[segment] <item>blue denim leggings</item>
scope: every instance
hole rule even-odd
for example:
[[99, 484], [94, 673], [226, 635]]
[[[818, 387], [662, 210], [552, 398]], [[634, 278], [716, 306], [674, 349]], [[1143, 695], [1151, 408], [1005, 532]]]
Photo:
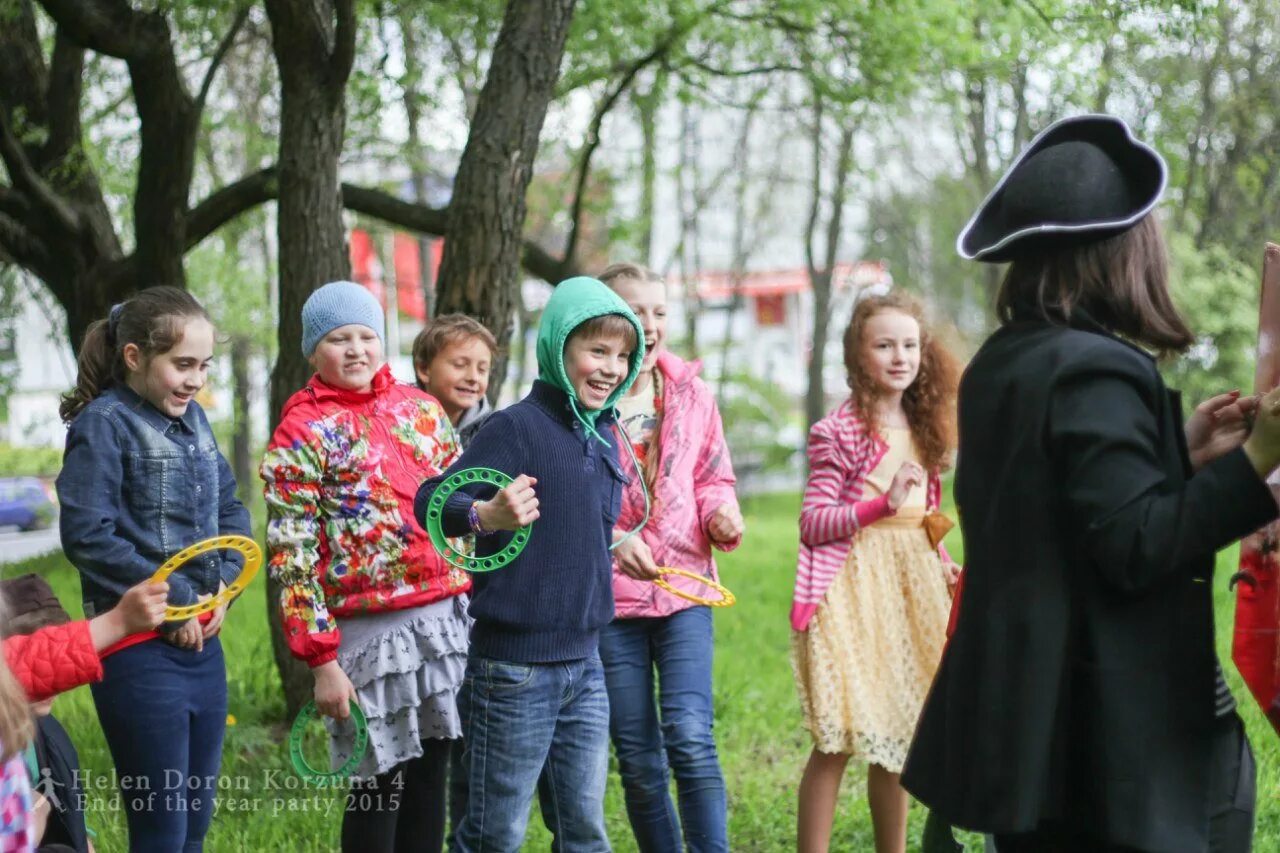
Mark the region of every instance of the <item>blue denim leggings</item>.
[[[602, 631], [600, 646], [610, 704], [610, 733], [618, 759], [629, 820], [640, 851], [679, 851], [684, 844], [690, 852], [727, 851], [727, 797], [713, 733], [712, 675], [713, 637], [711, 609], [700, 605], [660, 618], [617, 619]], [[675, 775], [679, 805], [679, 820], [669, 794], [669, 776]], [[655, 671], [658, 690], [655, 700]]]
[[91, 687], [97, 714], [121, 782], [121, 798], [127, 819], [131, 852], [190, 853], [201, 850], [212, 818], [227, 711], [226, 667], [219, 638], [206, 641], [202, 652], [179, 648], [157, 638], [119, 651], [103, 660], [104, 679]]

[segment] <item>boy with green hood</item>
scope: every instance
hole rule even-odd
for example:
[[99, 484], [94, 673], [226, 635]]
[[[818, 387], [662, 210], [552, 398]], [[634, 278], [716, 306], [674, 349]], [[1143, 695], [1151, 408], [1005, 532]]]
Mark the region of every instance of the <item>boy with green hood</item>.
[[503, 490], [481, 484], [454, 493], [444, 507], [442, 528], [446, 536], [476, 535], [476, 557], [494, 555], [509, 543], [512, 531], [538, 520], [520, 557], [498, 571], [476, 574], [469, 613], [475, 620], [466, 675], [459, 698], [465, 741], [463, 763], [469, 790], [467, 808], [450, 846], [451, 851], [517, 851], [523, 842], [533, 791], [537, 788], [545, 821], [563, 852], [610, 850], [602, 813], [608, 756], [608, 706], [597, 636], [614, 615], [610, 545], [626, 481], [609, 428], [615, 421], [614, 404], [635, 380], [643, 358], [643, 330], [625, 302], [595, 278], [576, 277], [559, 284], [543, 313], [537, 344], [539, 376], [525, 399], [491, 416], [462, 455], [446, 472], [424, 483], [417, 496], [416, 515], [423, 522], [432, 491], [454, 472], [479, 466], [499, 470], [517, 479]]

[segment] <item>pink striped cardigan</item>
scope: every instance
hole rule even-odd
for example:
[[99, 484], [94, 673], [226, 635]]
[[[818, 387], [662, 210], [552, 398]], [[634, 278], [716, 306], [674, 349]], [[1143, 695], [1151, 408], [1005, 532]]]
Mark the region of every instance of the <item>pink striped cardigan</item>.
[[[882, 461], [888, 449], [885, 441], [870, 432], [855, 411], [851, 400], [847, 400], [815, 424], [810, 431], [808, 449], [810, 469], [800, 516], [800, 547], [790, 620], [795, 631], [805, 631], [834, 578], [846, 563], [852, 539], [860, 529], [892, 514], [886, 495], [861, 501], [866, 476]], [[938, 509], [941, 497], [941, 482], [937, 472], [930, 472], [926, 492], [926, 505], [929, 510]], [[944, 562], [951, 561], [940, 544], [939, 551]]]

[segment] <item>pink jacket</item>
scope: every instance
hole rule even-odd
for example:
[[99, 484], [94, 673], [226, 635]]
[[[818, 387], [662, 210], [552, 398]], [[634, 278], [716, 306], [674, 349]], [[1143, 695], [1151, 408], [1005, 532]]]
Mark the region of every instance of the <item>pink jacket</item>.
[[[870, 432], [854, 410], [851, 400], [847, 400], [815, 424], [810, 431], [808, 450], [810, 471], [801, 508], [799, 557], [790, 618], [793, 629], [804, 632], [833, 580], [845, 564], [853, 537], [862, 528], [892, 514], [886, 494], [866, 500], [861, 499], [866, 477], [881, 461], [888, 449], [884, 441]], [[936, 510], [941, 500], [941, 482], [937, 472], [930, 472], [926, 492], [926, 505], [929, 510]], [[951, 559], [939, 544], [940, 555], [946, 563]]]
[[[658, 356], [656, 367], [664, 377], [663, 418], [659, 438], [660, 469], [651, 517], [641, 534], [659, 566], [680, 568], [718, 580], [718, 575], [705, 525], [722, 504], [738, 505], [734, 487], [736, 481], [715, 400], [707, 386], [698, 378], [700, 362], [689, 363], [666, 351]], [[696, 605], [665, 591], [652, 582], [634, 580], [619, 572], [615, 561], [613, 587], [617, 618], [656, 617], [664, 616]], [[643, 519], [644, 503], [640, 478], [625, 448], [619, 447], [619, 458], [631, 481], [624, 491], [623, 507], [615, 528], [630, 531]], [[671, 584], [699, 595], [715, 597], [704, 585], [688, 579], [672, 577]], [[715, 546], [727, 552], [737, 547], [740, 540]]]

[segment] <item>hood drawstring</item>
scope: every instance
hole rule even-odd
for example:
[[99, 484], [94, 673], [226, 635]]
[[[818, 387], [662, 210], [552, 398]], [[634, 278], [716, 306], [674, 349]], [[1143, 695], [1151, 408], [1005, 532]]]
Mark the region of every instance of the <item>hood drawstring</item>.
[[619, 430], [622, 434], [622, 443], [627, 449], [638, 477], [644, 499], [644, 512], [643, 517], [639, 525], [627, 533], [620, 539], [609, 546], [611, 552], [624, 542], [641, 532], [650, 519], [651, 505], [651, 500], [648, 488], [644, 478], [643, 470], [636, 455], [630, 438], [621, 420], [616, 421]]
[[592, 421], [584, 416], [579, 409], [577, 403], [576, 394], [568, 394], [570, 409], [575, 417], [583, 426], [586, 431], [597, 439], [607, 447], [612, 447], [609, 441], [602, 436], [596, 429]]

